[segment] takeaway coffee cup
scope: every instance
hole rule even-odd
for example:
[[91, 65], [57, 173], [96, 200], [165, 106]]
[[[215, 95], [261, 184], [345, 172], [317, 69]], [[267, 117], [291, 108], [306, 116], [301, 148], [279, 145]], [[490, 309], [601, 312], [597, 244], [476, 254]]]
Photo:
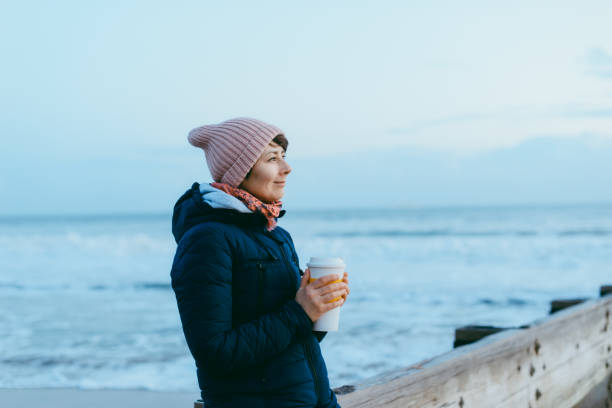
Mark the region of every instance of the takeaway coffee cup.
[[[341, 258], [310, 257], [311, 258], [307, 265], [310, 271], [310, 282], [327, 275], [334, 274], [339, 278], [331, 283], [342, 281], [345, 268], [345, 264]], [[338, 331], [340, 307], [337, 307], [323, 314], [313, 325], [313, 330], [318, 331]], [[331, 300], [333, 301], [339, 300], [337, 299]]]

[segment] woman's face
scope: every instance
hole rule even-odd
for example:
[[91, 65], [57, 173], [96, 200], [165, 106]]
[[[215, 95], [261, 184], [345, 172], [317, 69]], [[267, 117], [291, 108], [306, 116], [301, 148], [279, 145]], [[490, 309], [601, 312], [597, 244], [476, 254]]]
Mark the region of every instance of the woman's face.
[[287, 175], [291, 172], [291, 168], [285, 160], [285, 154], [283, 148], [272, 141], [266, 148], [253, 167], [248, 178], [245, 178], [239, 187], [247, 191], [262, 201], [268, 203], [279, 200], [283, 197], [285, 184]]

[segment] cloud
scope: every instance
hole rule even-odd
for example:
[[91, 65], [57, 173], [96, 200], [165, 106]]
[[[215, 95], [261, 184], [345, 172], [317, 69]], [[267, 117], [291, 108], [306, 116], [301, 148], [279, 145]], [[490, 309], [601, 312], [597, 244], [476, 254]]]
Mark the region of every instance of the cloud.
[[612, 78], [612, 53], [608, 52], [601, 48], [593, 48], [587, 53], [586, 60], [589, 68], [588, 68], [587, 72], [592, 75], [602, 78]]
[[390, 139], [397, 145], [413, 145], [437, 149], [448, 149], [461, 153], [471, 153], [513, 146], [527, 139], [551, 135], [566, 136], [597, 134], [612, 137], [610, 130], [610, 119], [612, 119], [612, 110], [598, 101], [588, 104], [580, 104], [576, 103], [546, 107], [533, 107], [509, 108], [486, 113], [468, 112], [461, 115], [443, 116], [426, 120], [409, 122], [405, 125], [384, 130], [385, 136]]
[[497, 116], [494, 114], [473, 113], [471, 114], [456, 115], [426, 120], [416, 121], [404, 127], [388, 129], [388, 132], [394, 134], [407, 134], [416, 133], [425, 129], [445, 125], [449, 125], [484, 120]]

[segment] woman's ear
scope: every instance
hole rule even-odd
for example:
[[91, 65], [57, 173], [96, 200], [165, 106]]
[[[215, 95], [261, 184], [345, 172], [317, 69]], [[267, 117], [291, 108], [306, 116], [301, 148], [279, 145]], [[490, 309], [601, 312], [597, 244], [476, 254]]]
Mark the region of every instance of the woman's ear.
[[238, 187], [239, 188], [245, 189], [243, 187], [243, 183], [247, 180], [250, 175], [252, 171], [252, 167], [248, 172], [245, 177]]

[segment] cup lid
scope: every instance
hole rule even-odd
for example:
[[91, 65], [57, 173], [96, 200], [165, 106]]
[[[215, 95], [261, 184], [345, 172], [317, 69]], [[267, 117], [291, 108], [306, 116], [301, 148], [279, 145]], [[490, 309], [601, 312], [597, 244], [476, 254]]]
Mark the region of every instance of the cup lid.
[[308, 267], [319, 268], [343, 268], [346, 266], [342, 259], [337, 257], [336, 258], [328, 257], [311, 257], [309, 262], [307, 264]]

